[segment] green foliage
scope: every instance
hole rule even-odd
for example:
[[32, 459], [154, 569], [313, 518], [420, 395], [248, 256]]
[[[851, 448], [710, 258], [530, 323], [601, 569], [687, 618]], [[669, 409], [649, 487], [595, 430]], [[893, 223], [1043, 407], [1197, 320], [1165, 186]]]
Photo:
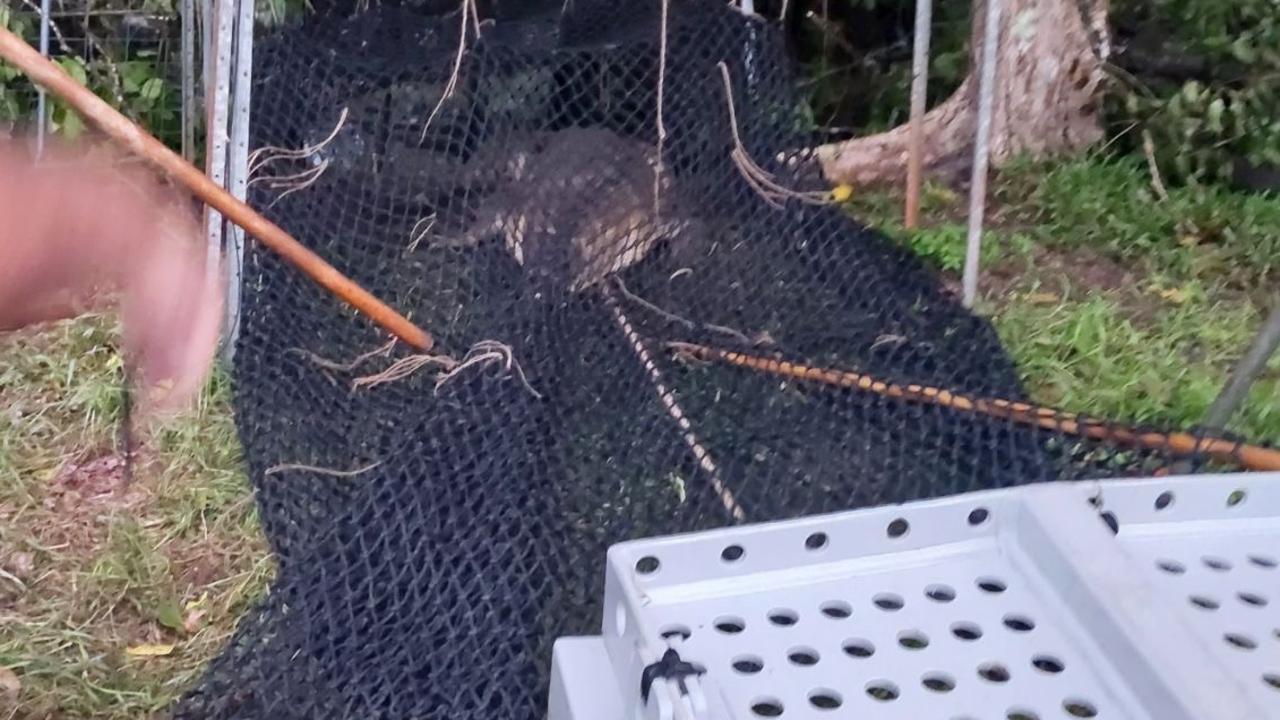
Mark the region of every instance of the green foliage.
[[[64, 52], [55, 36], [51, 46], [55, 62], [72, 78], [171, 145], [180, 143], [181, 90], [169, 76], [170, 60], [154, 48], [144, 48], [126, 52], [101, 39], [97, 40], [91, 61]], [[0, 64], [0, 128], [23, 122], [33, 122], [36, 111], [36, 92], [30, 81], [14, 68]], [[48, 105], [49, 125], [53, 133], [71, 139], [78, 137], [85, 129], [84, 121], [72, 110], [56, 98], [50, 98]], [[0, 25], [31, 41], [36, 33], [34, 15], [17, 13], [8, 7], [0, 7]], [[172, 14], [172, 0], [149, 0], [141, 11]]]
[[[32, 100], [31, 93], [26, 91], [25, 82], [20, 70], [0, 61], [0, 132], [5, 126], [10, 125], [29, 114]], [[17, 14], [8, 4], [0, 5], [0, 26], [20, 36], [25, 36], [33, 29], [30, 19], [25, 16]]]
[[1113, 9], [1116, 23], [1144, 28], [1132, 42], [1136, 47], [1156, 46], [1147, 53], [1180, 63], [1185, 72], [1146, 73], [1140, 65], [1133, 68], [1140, 75], [1117, 87], [1109, 103], [1111, 119], [1117, 129], [1136, 125], [1150, 133], [1160, 166], [1174, 178], [1192, 182], [1230, 180], [1243, 165], [1280, 168], [1280, 2], [1273, 0], [1124, 0]]
[[[909, 105], [910, 61], [915, 0], [814, 0], [800, 8], [804, 17], [795, 46], [810, 79], [802, 84], [820, 124], [852, 127], [867, 131], [888, 128], [905, 121]], [[969, 2], [935, 3], [932, 40], [929, 99], [934, 104], [951, 94], [968, 71]]]

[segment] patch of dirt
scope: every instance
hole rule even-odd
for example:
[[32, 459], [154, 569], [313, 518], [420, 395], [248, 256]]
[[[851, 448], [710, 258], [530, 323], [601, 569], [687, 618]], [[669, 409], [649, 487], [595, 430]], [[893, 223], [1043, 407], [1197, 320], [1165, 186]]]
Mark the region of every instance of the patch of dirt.
[[46, 509], [72, 512], [83, 510], [86, 506], [128, 508], [136, 506], [145, 499], [146, 493], [137, 485], [130, 485], [125, 459], [121, 454], [111, 453], [83, 463], [72, 462], [63, 466], [51, 482], [44, 503]]
[[1127, 316], [1139, 324], [1152, 319], [1165, 307], [1158, 296], [1144, 291], [1142, 284], [1145, 275], [1138, 268], [1124, 265], [1089, 248], [1049, 248], [1036, 245], [1029, 256], [1021, 256], [984, 267], [981, 282], [983, 294], [1000, 305], [1027, 300], [1049, 304], [1069, 299], [1082, 300], [1099, 292], [1120, 299]]
[[215, 546], [210, 542], [201, 542], [184, 546], [177, 545], [168, 551], [177, 581], [176, 586], [185, 592], [197, 595], [201, 589], [232, 574], [232, 561], [223, 550]]
[[66, 463], [48, 484], [42, 502], [42, 507], [47, 515], [47, 521], [33, 524], [32, 533], [45, 545], [77, 547], [85, 554], [92, 554], [98, 548], [113, 517], [122, 512], [133, 512], [146, 504], [150, 496], [145, 487], [140, 484], [128, 482], [124, 459], [120, 454], [108, 453], [87, 461], [74, 461]]

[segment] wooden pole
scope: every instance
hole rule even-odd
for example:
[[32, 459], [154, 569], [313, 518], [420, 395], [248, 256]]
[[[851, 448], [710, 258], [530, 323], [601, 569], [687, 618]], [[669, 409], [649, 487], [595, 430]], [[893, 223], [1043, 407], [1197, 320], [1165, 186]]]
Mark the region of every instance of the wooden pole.
[[0, 28], [0, 56], [28, 75], [32, 80], [65, 102], [126, 148], [169, 176], [259, 240], [320, 285], [364, 314], [374, 322], [420, 352], [428, 352], [434, 345], [433, 337], [352, 281], [323, 259], [243, 202], [236, 199], [193, 166], [84, 87], [10, 31]]

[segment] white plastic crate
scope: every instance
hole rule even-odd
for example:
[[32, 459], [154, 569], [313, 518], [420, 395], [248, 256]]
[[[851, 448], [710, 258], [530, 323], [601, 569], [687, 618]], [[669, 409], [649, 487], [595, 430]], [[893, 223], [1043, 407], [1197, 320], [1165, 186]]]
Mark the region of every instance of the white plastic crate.
[[[923, 720], [1039, 720], [1081, 718], [1180, 720], [1280, 718], [1280, 474], [1237, 474], [1130, 481], [1040, 485], [867, 510], [619, 544], [609, 554], [603, 637], [558, 642], [550, 720], [627, 718], [822, 719], [844, 717]], [[647, 703], [641, 697], [642, 676], [674, 646], [681, 660], [701, 666], [703, 673], [654, 680]]]

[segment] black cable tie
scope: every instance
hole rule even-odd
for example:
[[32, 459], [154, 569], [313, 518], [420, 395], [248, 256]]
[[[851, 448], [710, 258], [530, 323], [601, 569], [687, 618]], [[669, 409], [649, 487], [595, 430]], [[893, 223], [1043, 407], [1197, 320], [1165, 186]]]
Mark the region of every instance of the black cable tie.
[[[682, 660], [678, 652], [673, 648], [669, 648], [659, 661], [652, 663], [644, 668], [641, 679], [641, 693], [642, 701], [647, 703], [649, 695], [653, 682], [658, 679], [677, 679], [682, 680], [687, 677], [705, 674], [706, 670], [703, 666]], [[687, 689], [681, 681], [681, 690], [687, 693]]]

